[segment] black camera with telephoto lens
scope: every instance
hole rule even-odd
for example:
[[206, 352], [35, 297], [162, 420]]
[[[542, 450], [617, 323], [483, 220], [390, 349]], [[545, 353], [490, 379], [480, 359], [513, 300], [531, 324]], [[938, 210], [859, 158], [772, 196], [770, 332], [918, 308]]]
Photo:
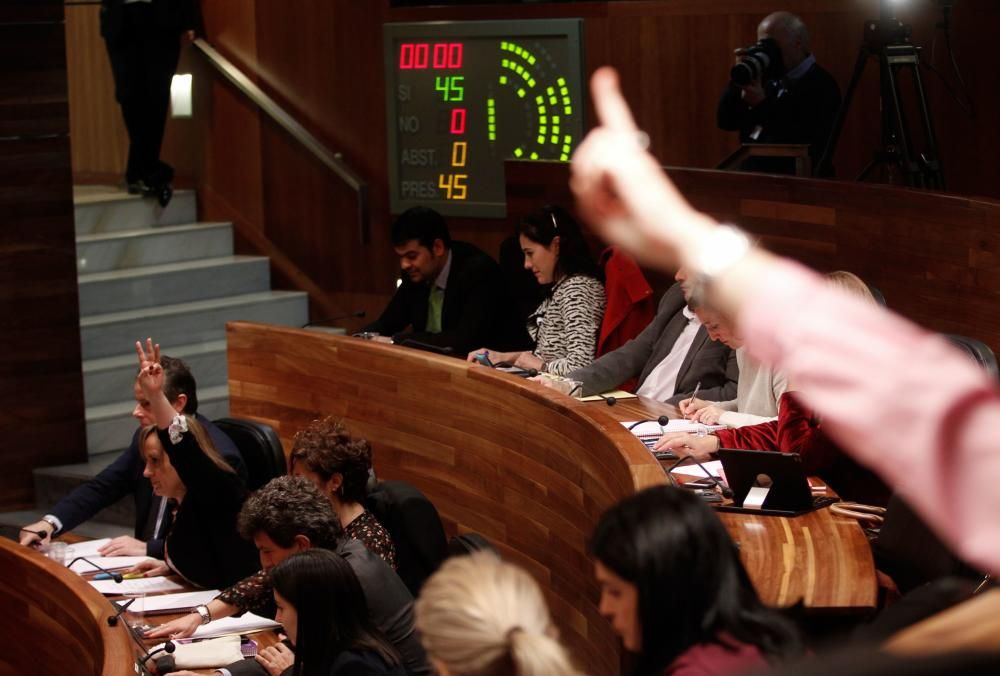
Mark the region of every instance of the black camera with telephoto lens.
[[738, 85], [746, 86], [755, 81], [763, 82], [781, 77], [785, 73], [780, 49], [776, 41], [772, 38], [766, 38], [760, 40], [755, 44], [745, 49], [738, 62], [731, 70], [731, 81]]

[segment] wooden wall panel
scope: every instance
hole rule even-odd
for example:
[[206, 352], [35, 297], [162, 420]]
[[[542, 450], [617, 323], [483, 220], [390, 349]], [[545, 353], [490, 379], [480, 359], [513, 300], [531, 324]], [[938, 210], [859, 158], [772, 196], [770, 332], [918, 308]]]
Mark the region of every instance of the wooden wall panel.
[[32, 467], [82, 461], [86, 456], [76, 273], [75, 238], [72, 205], [65, 58], [61, 2], [35, 2], [7, 3], [0, 15], [0, 141], [0, 212], [3, 216], [0, 244], [0, 438], [17, 441], [0, 444], [0, 510], [32, 504]]
[[[890, 308], [932, 330], [976, 337], [1000, 353], [1000, 318], [996, 311], [1000, 298], [1000, 202], [923, 192], [895, 187], [780, 177], [761, 177], [739, 173], [669, 168], [670, 176], [693, 205], [723, 221], [737, 223], [760, 237], [765, 247], [823, 271], [845, 269], [854, 272], [883, 291]], [[511, 162], [507, 164], [508, 198], [513, 206], [541, 201], [570, 202], [567, 165]]]
[[106, 180], [124, 176], [128, 147], [128, 138], [120, 112], [114, 97], [114, 88], [109, 61], [99, 31], [99, 5], [66, 6], [66, 43], [71, 122], [70, 131], [73, 147], [73, 171], [81, 180], [92, 177], [96, 180]]

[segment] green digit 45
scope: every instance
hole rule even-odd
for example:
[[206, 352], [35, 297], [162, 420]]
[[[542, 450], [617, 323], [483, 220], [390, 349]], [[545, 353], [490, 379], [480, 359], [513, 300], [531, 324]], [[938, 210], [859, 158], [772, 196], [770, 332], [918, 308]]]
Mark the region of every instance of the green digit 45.
[[436, 82], [435, 87], [436, 91], [442, 92], [443, 100], [447, 102], [460, 102], [464, 100], [464, 76], [436, 76]]

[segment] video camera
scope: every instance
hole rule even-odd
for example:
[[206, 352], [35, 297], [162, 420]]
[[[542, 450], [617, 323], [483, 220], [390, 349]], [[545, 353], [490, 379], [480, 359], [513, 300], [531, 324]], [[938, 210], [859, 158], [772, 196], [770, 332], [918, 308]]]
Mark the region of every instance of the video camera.
[[779, 78], [783, 75], [785, 70], [779, 45], [773, 38], [764, 38], [744, 50], [738, 63], [732, 67], [730, 75], [732, 82], [741, 86], [745, 86], [756, 80], [762, 82]]

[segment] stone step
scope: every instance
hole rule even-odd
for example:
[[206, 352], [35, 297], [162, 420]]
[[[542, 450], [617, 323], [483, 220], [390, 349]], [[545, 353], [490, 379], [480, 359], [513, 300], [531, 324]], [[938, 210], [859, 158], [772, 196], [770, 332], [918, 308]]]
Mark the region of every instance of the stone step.
[[177, 190], [167, 207], [163, 208], [153, 199], [129, 194], [121, 189], [104, 186], [76, 186], [74, 190], [75, 227], [77, 235], [104, 233], [126, 230], [133, 230], [190, 223], [197, 221], [196, 194], [191, 190]]
[[225, 322], [236, 320], [254, 321], [285, 325], [300, 326], [308, 322], [308, 301], [305, 292], [269, 291], [224, 298], [190, 302], [81, 318], [81, 345], [84, 360], [120, 355], [139, 339], [150, 336], [163, 345], [183, 345], [225, 339]]
[[221, 257], [79, 275], [80, 313], [83, 317], [113, 312], [264, 291], [270, 289], [269, 259], [262, 257], [239, 256]]
[[[92, 479], [116, 459], [130, 443], [132, 436], [138, 428], [134, 418], [131, 425], [119, 438], [116, 445], [103, 453], [90, 456], [86, 462], [34, 469], [34, 479], [37, 509], [44, 515], [63, 497], [80, 485]], [[74, 532], [81, 534], [95, 521], [125, 530], [119, 534], [133, 535], [135, 516], [134, 500], [130, 495], [99, 512], [93, 520], [79, 526]]]
[[228, 223], [197, 223], [195, 224], [166, 226], [161, 228], [81, 235], [76, 238], [78, 273], [82, 275], [119, 269], [172, 263], [182, 261], [233, 255], [232, 226]]
[[[83, 361], [84, 392], [86, 405], [92, 407], [121, 402], [132, 395], [136, 375], [137, 363], [135, 352], [129, 349], [123, 355]], [[226, 340], [220, 340], [191, 345], [174, 346], [163, 344], [163, 354], [181, 359], [186, 362], [195, 378], [199, 390], [227, 384]]]
[[[130, 415], [135, 406], [134, 399], [126, 400], [122, 398], [117, 402], [92, 407], [88, 406], [86, 410], [86, 422], [88, 453], [92, 456], [105, 453], [128, 446], [138, 424], [136, 419]], [[214, 420], [228, 415], [228, 384], [211, 387], [198, 387], [198, 413]]]

